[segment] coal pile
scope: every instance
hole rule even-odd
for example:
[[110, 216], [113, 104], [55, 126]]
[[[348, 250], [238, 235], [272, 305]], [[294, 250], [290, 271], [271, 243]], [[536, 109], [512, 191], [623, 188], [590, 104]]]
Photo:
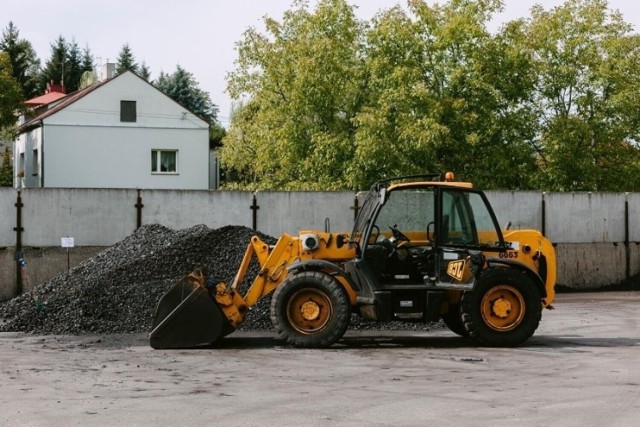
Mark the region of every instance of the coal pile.
[[[206, 273], [231, 283], [239, 266], [251, 236], [257, 234], [268, 244], [275, 244], [275, 239], [245, 227], [229, 226], [217, 229], [210, 229], [203, 225], [175, 231], [160, 225], [145, 225], [122, 241], [47, 282], [36, 287], [31, 291], [0, 305], [0, 317], [8, 320], [0, 326], [0, 331], [17, 331], [44, 334], [114, 333], [147, 332], [151, 329], [156, 306], [162, 295], [177, 281], [195, 269], [200, 267]], [[246, 317], [246, 328], [263, 329], [271, 326], [264, 307], [257, 307]], [[248, 283], [258, 272], [257, 262], [253, 262], [247, 274], [247, 279], [241, 287], [247, 287]]]
[[[206, 274], [231, 283], [241, 262], [251, 237], [256, 234], [268, 244], [275, 244], [276, 239], [245, 227], [233, 226], [211, 229], [203, 225], [175, 231], [160, 225], [145, 225], [122, 241], [47, 282], [37, 286], [31, 291], [0, 305], [0, 319], [7, 319], [0, 326], [0, 332], [14, 331], [44, 334], [127, 333], [150, 331], [158, 301], [173, 284], [198, 267]], [[267, 296], [257, 303], [246, 316], [241, 330], [274, 331], [269, 315], [271, 297]], [[388, 323], [367, 322], [354, 314], [350, 329], [432, 329], [434, 324], [392, 322]], [[254, 258], [238, 291], [243, 294], [259, 271], [258, 263]]]

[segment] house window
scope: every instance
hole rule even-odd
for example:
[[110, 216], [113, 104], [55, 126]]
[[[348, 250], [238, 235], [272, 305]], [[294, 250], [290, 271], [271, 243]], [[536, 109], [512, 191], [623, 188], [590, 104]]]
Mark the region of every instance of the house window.
[[178, 150], [151, 150], [151, 173], [177, 173]]
[[120, 117], [121, 122], [137, 122], [136, 107], [136, 101], [131, 101], [121, 100], [120, 103], [121, 104]]
[[22, 177], [21, 178], [25, 176], [25, 153], [23, 152], [21, 152], [19, 156], [19, 160], [18, 177]]
[[39, 164], [38, 151], [37, 149], [33, 149], [32, 169], [32, 174], [33, 176], [37, 176], [39, 171]]

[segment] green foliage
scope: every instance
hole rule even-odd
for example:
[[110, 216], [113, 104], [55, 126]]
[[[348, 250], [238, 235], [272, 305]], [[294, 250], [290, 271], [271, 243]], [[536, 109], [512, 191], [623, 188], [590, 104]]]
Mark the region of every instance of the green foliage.
[[119, 53], [116, 63], [116, 74], [120, 74], [128, 70], [133, 72], [137, 74], [139, 71], [139, 67], [135, 60], [134, 56], [131, 49], [126, 42], [122, 47]]
[[379, 178], [430, 171], [453, 170], [482, 187], [527, 188], [528, 182], [522, 172], [533, 165], [522, 129], [529, 124], [518, 119], [523, 113], [518, 106], [518, 94], [526, 90], [527, 80], [514, 77], [513, 73], [520, 71], [507, 41], [490, 36], [485, 25], [500, 8], [499, 1], [452, 1], [442, 6], [415, 1], [410, 3], [411, 17], [398, 7], [377, 16], [367, 35], [366, 65], [369, 71], [368, 101], [357, 117], [358, 126], [356, 155], [353, 162], [352, 185], [360, 188]]
[[238, 185], [256, 188], [309, 188], [336, 189], [344, 187], [348, 173], [348, 163], [353, 159], [355, 130], [354, 118], [363, 100], [361, 95], [365, 81], [360, 54], [362, 50], [361, 25], [355, 18], [352, 7], [339, 0], [323, 0], [312, 14], [305, 3], [299, 3], [299, 8], [285, 13], [282, 24], [270, 18], [266, 21], [267, 35], [260, 34], [254, 29], [249, 29], [238, 46], [239, 56], [237, 69], [229, 75], [229, 91], [236, 99], [247, 94], [251, 100], [235, 113], [231, 128], [223, 143], [222, 160], [227, 169], [227, 176], [237, 177]]
[[2, 159], [2, 163], [0, 166], [0, 186], [13, 186], [13, 167], [11, 163], [10, 153], [6, 147]]
[[40, 62], [30, 42], [24, 39], [19, 39], [19, 32], [11, 20], [7, 27], [3, 32], [0, 42], [0, 51], [6, 52], [9, 56], [15, 80], [20, 84], [24, 98], [27, 99], [37, 96], [39, 87]]
[[74, 92], [80, 88], [81, 77], [84, 72], [93, 70], [93, 58], [87, 46], [82, 52], [75, 41], [68, 42], [60, 35], [55, 42], [51, 46], [51, 56], [46, 62], [40, 77], [40, 94], [42, 94], [48, 83], [52, 82], [58, 84], [63, 81], [66, 93]]
[[217, 122], [213, 122], [210, 126], [209, 132], [210, 148], [212, 149], [220, 147], [223, 139], [226, 135], [226, 129]]
[[145, 81], [150, 82], [151, 72], [147, 64], [143, 61], [139, 69], [139, 76], [145, 80]]
[[24, 99], [21, 86], [16, 80], [13, 75], [10, 57], [8, 53], [0, 51], [0, 129], [2, 129], [14, 127], [17, 121], [17, 115], [24, 109], [23, 104]]
[[191, 73], [178, 65], [175, 72], [169, 75], [162, 72], [154, 84], [157, 88], [187, 109], [202, 118], [212, 123], [216, 121], [218, 109], [212, 102], [208, 93], [199, 88], [199, 85]]
[[441, 5], [419, 0], [409, 1], [406, 8], [397, 7], [381, 12], [368, 23], [358, 22], [346, 0], [319, 0], [313, 11], [301, 0], [278, 21], [267, 17], [265, 34], [250, 28], [238, 44], [237, 68], [228, 76], [228, 92], [236, 99], [245, 99], [234, 115], [220, 155], [232, 188], [325, 189], [364, 188], [377, 179], [396, 175], [453, 170], [461, 177], [485, 188], [624, 191], [640, 189], [638, 146], [640, 127], [638, 96], [640, 41], [618, 14], [608, 11], [605, 0], [571, 0], [547, 12], [538, 6], [532, 9], [531, 19], [510, 21], [492, 35], [486, 26], [503, 5], [500, 0], [452, 0]]
[[609, 12], [605, 0], [568, 0], [561, 6], [547, 12], [539, 7], [533, 9], [522, 47], [530, 51], [535, 60], [534, 65], [537, 72], [537, 89], [530, 102], [537, 116], [539, 145], [538, 158], [541, 168], [540, 178], [543, 188], [562, 191], [581, 190], [620, 191], [640, 191], [640, 153], [635, 142], [640, 140], [640, 105], [637, 101], [640, 90], [640, 36], [632, 32], [631, 26], [623, 21], [619, 14]]

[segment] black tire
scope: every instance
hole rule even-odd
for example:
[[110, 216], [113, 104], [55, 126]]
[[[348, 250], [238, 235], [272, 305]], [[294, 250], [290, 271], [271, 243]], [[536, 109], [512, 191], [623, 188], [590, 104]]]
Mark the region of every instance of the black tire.
[[341, 285], [331, 276], [319, 272], [307, 271], [289, 276], [274, 292], [270, 308], [271, 320], [279, 336], [295, 347], [310, 348], [325, 348], [330, 346], [342, 337], [348, 328], [351, 315], [351, 309], [349, 301]]
[[461, 313], [460, 304], [451, 304], [448, 312], [442, 315], [442, 319], [446, 326], [453, 332], [458, 335], [462, 337], [469, 338], [469, 333], [465, 327], [463, 322]]
[[540, 291], [532, 280], [525, 273], [518, 270], [507, 268], [488, 270], [480, 278], [475, 288], [471, 291], [464, 293], [462, 297], [462, 318], [464, 325], [470, 336], [484, 345], [499, 347], [510, 347], [520, 345], [533, 335], [538, 326], [541, 319], [542, 304]]

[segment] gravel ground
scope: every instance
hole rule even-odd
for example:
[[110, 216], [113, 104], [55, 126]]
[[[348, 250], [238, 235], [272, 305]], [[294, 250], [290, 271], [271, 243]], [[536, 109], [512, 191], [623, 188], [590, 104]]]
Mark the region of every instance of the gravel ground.
[[[41, 334], [131, 333], [136, 332], [148, 332], [151, 328], [157, 302], [172, 284], [196, 268], [202, 268], [206, 274], [232, 282], [252, 235], [257, 234], [268, 244], [274, 244], [277, 240], [245, 227], [233, 226], [211, 229], [203, 225], [175, 231], [160, 225], [145, 225], [122, 241], [47, 282], [37, 286], [31, 291], [0, 305], [0, 319], [6, 319], [0, 326], [0, 330]], [[269, 316], [270, 297], [266, 297], [254, 306], [240, 329], [248, 331], [273, 331]], [[392, 322], [383, 324], [365, 321], [354, 315], [350, 329], [428, 330], [442, 326], [438, 324]], [[244, 291], [260, 268], [254, 259], [240, 288]]]

